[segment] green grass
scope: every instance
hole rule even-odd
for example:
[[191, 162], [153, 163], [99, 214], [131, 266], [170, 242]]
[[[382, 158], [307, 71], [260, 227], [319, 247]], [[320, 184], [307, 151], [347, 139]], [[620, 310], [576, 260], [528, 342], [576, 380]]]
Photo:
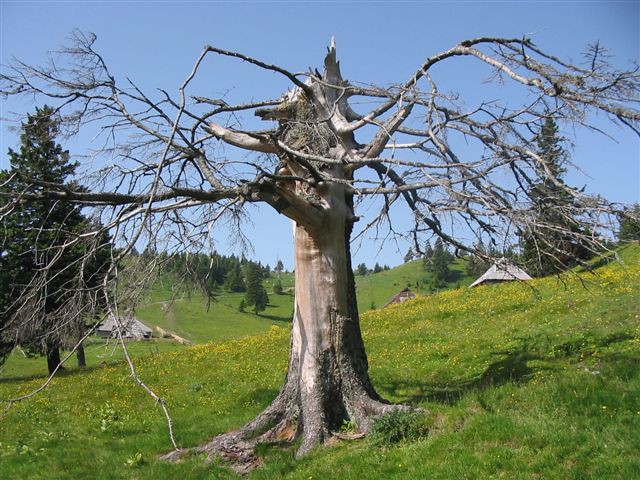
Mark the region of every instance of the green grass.
[[[293, 313], [293, 274], [282, 274], [281, 279], [285, 294], [277, 295], [273, 293], [274, 277], [263, 282], [271, 300], [266, 310], [257, 315], [249, 311], [239, 313], [238, 306], [244, 297], [244, 293], [230, 293], [220, 289], [216, 294], [216, 300], [208, 305], [206, 299], [198, 292], [174, 292], [172, 282], [166, 279], [156, 282], [149, 297], [136, 311], [138, 318], [151, 327], [157, 326], [196, 343], [211, 341], [222, 341], [265, 332], [274, 325], [282, 326], [291, 321]], [[390, 270], [374, 274], [356, 277], [356, 283], [359, 311], [363, 313], [371, 309], [381, 308], [397, 293], [407, 287], [418, 293], [426, 293], [430, 275], [425, 273], [421, 261], [413, 261]], [[446, 288], [455, 288], [469, 285], [473, 279], [465, 275], [465, 262], [457, 259], [452, 266], [452, 278]]]
[[216, 292], [215, 299], [208, 305], [203, 295], [197, 291], [185, 292], [173, 292], [171, 282], [166, 279], [158, 281], [153, 287], [149, 299], [136, 309], [136, 315], [144, 323], [152, 327], [156, 326], [176, 334], [194, 343], [200, 343], [210, 341], [222, 341], [266, 332], [274, 325], [286, 326], [291, 320], [293, 311], [293, 274], [283, 274], [281, 278], [284, 293], [280, 295], [273, 293], [274, 277], [263, 282], [268, 292], [270, 301], [266, 310], [257, 315], [249, 311], [241, 312], [237, 309], [244, 297], [244, 293], [230, 293], [223, 290]]
[[[403, 289], [410, 288], [414, 293], [425, 294], [429, 292], [430, 275], [424, 271], [422, 260], [415, 260], [399, 266], [390, 270], [364, 276], [356, 276], [356, 285], [359, 311], [363, 313], [371, 309], [381, 309], [394, 296]], [[464, 260], [456, 259], [450, 267], [452, 273], [451, 278], [444, 289], [453, 289], [467, 286], [475, 280], [467, 275], [465, 270], [466, 264]]]
[[[34, 378], [42, 378], [46, 376], [47, 368], [46, 357], [38, 356], [28, 356], [19, 349], [15, 349], [7, 360], [0, 368], [0, 382]], [[85, 358], [88, 369], [108, 365], [116, 364], [124, 360], [123, 350], [117, 341], [93, 338], [84, 344], [85, 350]], [[127, 342], [127, 349], [131, 357], [135, 359], [141, 356], [152, 355], [173, 351], [178, 351], [186, 348], [177, 342], [165, 339], [150, 339], [152, 340], [133, 341]], [[76, 367], [77, 362], [74, 354], [63, 365], [68, 372], [74, 372], [82, 370]], [[62, 352], [62, 360], [69, 352]]]
[[[621, 479], [640, 478], [640, 305], [640, 249], [636, 244], [620, 252], [626, 267], [613, 263], [592, 273], [533, 281], [448, 291], [363, 315], [362, 328], [368, 350], [372, 380], [384, 398], [425, 408], [422, 424], [430, 427], [425, 439], [386, 446], [368, 439], [317, 449], [300, 461], [294, 460], [295, 448], [261, 447], [264, 465], [250, 474], [249, 479], [359, 479], [478, 478]], [[138, 478], [182, 478], [197, 479], [238, 478], [218, 462], [208, 465], [198, 455], [176, 465], [157, 461], [157, 454], [169, 450], [166, 425], [158, 407], [132, 381], [124, 365], [110, 365], [83, 373], [71, 373], [54, 380], [54, 384], [31, 400], [14, 405], [0, 421], [0, 478]], [[202, 344], [176, 351], [137, 357], [140, 376], [166, 399], [172, 414], [178, 442], [185, 447], [197, 445], [252, 418], [274, 398], [285, 374], [289, 329], [275, 325], [264, 334], [226, 342]], [[0, 381], [0, 397], [5, 398], [34, 389], [42, 379]]]

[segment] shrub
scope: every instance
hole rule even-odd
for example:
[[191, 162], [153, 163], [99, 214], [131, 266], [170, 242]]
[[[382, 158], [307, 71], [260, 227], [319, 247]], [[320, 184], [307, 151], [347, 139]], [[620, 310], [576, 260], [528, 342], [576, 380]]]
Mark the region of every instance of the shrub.
[[415, 441], [427, 437], [429, 432], [428, 418], [423, 414], [416, 412], [394, 411], [378, 418], [374, 421], [369, 439], [375, 446], [388, 446], [405, 441]]

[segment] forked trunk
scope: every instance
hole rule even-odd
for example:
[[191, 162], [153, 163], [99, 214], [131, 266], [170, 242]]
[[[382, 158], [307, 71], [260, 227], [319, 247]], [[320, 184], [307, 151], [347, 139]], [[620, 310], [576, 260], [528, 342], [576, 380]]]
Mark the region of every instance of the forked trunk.
[[[208, 124], [212, 133], [232, 145], [278, 155], [280, 163], [276, 173], [278, 181], [264, 184], [263, 200], [294, 221], [295, 275], [295, 305], [287, 377], [279, 394], [267, 409], [247, 425], [233, 432], [219, 436], [195, 450], [211, 455], [220, 454], [241, 467], [236, 469], [244, 473], [258, 462], [251, 450], [259, 442], [301, 439], [298, 456], [327, 440], [348, 420], [362, 434], [369, 432], [373, 418], [391, 411], [410, 407], [388, 404], [380, 400], [369, 379], [367, 359], [360, 330], [349, 244], [354, 220], [352, 179], [354, 170], [345, 160], [359, 148], [351, 131], [342, 129], [351, 113], [346, 98], [339, 90], [343, 83], [333, 44], [326, 55], [324, 77], [309, 80], [306, 87], [282, 98], [282, 103], [274, 109], [259, 109], [256, 114], [267, 120], [278, 120], [280, 125], [275, 135], [279, 141], [235, 132], [215, 124]], [[164, 457], [171, 459], [181, 456], [181, 451]], [[371, 154], [376, 155], [377, 150], [372, 147]]]

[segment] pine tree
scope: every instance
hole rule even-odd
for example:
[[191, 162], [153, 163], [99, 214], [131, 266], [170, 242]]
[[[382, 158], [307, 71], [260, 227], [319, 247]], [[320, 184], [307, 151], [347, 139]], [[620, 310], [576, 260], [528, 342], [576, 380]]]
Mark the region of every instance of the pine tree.
[[[475, 255], [470, 255], [467, 259], [465, 268], [467, 275], [473, 278], [476, 278], [483, 274], [490, 266], [487, 261]], [[486, 248], [483, 243], [479, 243], [475, 245], [475, 249], [479, 252], [486, 254]]]
[[281, 260], [277, 260], [276, 266], [275, 266], [274, 270], [278, 275], [282, 273], [284, 270], [284, 266]]
[[242, 292], [246, 291], [246, 286], [242, 275], [240, 262], [236, 260], [236, 261], [231, 270], [228, 272], [225, 284], [226, 289], [231, 292]]
[[269, 301], [268, 295], [262, 283], [262, 273], [259, 266], [252, 262], [248, 262], [245, 267], [245, 275], [246, 291], [244, 300], [247, 306], [252, 306], [255, 313], [258, 314], [266, 309]]
[[414, 252], [412, 248], [409, 248], [403, 259], [404, 263], [407, 263], [413, 260], [415, 255], [414, 256]]
[[356, 267], [355, 274], [356, 275], [360, 276], [364, 276], [368, 274], [369, 272], [369, 270], [365, 263], [361, 263]]
[[[107, 264], [107, 249], [99, 249], [98, 253], [84, 262], [79, 261], [86, 253], [87, 245], [77, 241], [72, 248], [61, 249], [62, 245], [73, 240], [89, 226], [89, 222], [82, 214], [79, 206], [49, 199], [29, 199], [5, 206], [9, 209], [5, 221], [7, 226], [0, 250], [0, 331], [5, 343], [11, 341], [32, 353], [46, 355], [50, 374], [60, 363], [59, 349], [69, 344], [74, 344], [86, 332], [86, 316], [70, 312], [70, 305], [79, 298], [79, 292], [94, 290], [103, 280]], [[37, 185], [47, 182], [65, 184], [78, 188], [71, 180], [78, 164], [71, 161], [69, 155], [55, 140], [58, 133], [58, 125], [52, 109], [46, 106], [29, 115], [22, 127], [19, 152], [9, 149], [10, 170], [2, 173], [2, 189], [36, 195], [43, 189]], [[34, 290], [29, 304], [18, 301], [26, 292]], [[47, 289], [43, 290], [38, 287], [37, 281], [47, 276]], [[109, 238], [105, 233], [98, 241], [103, 245], [108, 244]]]
[[[556, 273], [575, 264], [577, 260], [590, 258], [591, 254], [576, 238], [580, 234], [589, 234], [582, 230], [578, 220], [569, 214], [573, 199], [564, 186], [563, 179], [566, 170], [567, 154], [562, 145], [563, 139], [559, 136], [557, 124], [551, 116], [547, 116], [537, 138], [538, 154], [545, 162], [547, 170], [540, 166], [537, 174], [542, 180], [531, 188], [528, 194], [532, 204], [532, 214], [536, 217], [534, 222], [528, 222], [534, 227], [520, 233], [520, 244], [523, 260], [528, 271], [535, 276], [543, 276]], [[566, 232], [568, 228], [572, 235], [557, 232]], [[556, 182], [549, 176], [547, 169], [551, 173]]]
[[433, 257], [434, 251], [429, 241], [427, 241], [424, 248], [423, 261], [423, 263], [428, 262], [430, 262], [432, 257]]
[[636, 203], [631, 207], [627, 208], [618, 215], [619, 226], [618, 237], [619, 242], [640, 241], [640, 204]]
[[452, 262], [453, 258], [451, 254], [446, 248], [440, 238], [438, 238], [435, 243], [433, 249], [427, 243], [426, 251], [428, 252], [423, 259], [425, 270], [431, 274], [431, 280], [432, 290], [443, 288], [449, 279], [451, 274], [449, 268], [449, 264]]

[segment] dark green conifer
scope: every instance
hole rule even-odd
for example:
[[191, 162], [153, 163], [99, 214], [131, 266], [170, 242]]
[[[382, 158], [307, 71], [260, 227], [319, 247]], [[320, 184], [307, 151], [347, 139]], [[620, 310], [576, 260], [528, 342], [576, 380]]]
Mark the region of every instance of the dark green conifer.
[[[87, 306], [95, 312], [100, 296], [96, 295], [96, 288], [101, 285], [108, 265], [107, 248], [98, 248], [95, 255], [87, 256], [89, 245], [78, 240], [78, 235], [89, 228], [89, 220], [84, 217], [79, 205], [51, 199], [37, 198], [46, 183], [66, 184], [78, 190], [72, 179], [78, 163], [70, 161], [69, 153], [56, 143], [58, 123], [51, 108], [46, 106], [29, 115], [22, 127], [19, 152], [9, 149], [10, 170], [0, 173], [2, 189], [25, 194], [22, 198], [10, 204], [3, 204], [5, 230], [1, 240], [0, 253], [0, 332], [4, 343], [10, 342], [32, 353], [46, 355], [50, 373], [60, 364], [60, 348], [74, 344], [86, 332]], [[110, 241], [106, 233], [93, 240], [105, 247]], [[73, 247], [61, 248], [71, 242]]]
[[536, 174], [541, 180], [530, 188], [528, 195], [532, 204], [531, 214], [533, 218], [528, 229], [520, 233], [520, 245], [525, 268], [532, 276], [543, 276], [553, 274], [575, 265], [577, 261], [588, 258], [593, 254], [578, 239], [581, 234], [586, 236], [590, 233], [582, 230], [578, 219], [573, 217], [573, 198], [562, 180], [566, 171], [567, 154], [562, 145], [563, 139], [559, 136], [557, 124], [551, 116], [547, 116], [537, 138], [538, 154], [545, 164], [538, 167]]
[[256, 264], [252, 262], [248, 262], [245, 267], [246, 292], [244, 300], [247, 306], [251, 306], [256, 314], [258, 314], [266, 309], [269, 301], [268, 295], [262, 283], [262, 273], [260, 267]]

